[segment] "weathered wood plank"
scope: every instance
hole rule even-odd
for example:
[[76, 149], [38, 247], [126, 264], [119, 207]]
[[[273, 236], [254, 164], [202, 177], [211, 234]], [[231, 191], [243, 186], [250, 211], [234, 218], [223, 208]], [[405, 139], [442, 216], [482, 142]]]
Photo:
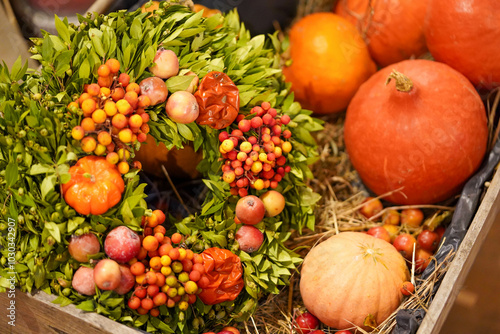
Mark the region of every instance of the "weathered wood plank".
[[[15, 326], [11, 326], [7, 324], [8, 318], [3, 316], [0, 326], [0, 333], [25, 334], [116, 334], [140, 334], [142, 332], [119, 323], [96, 313], [82, 311], [73, 305], [62, 307], [51, 302], [57, 297], [42, 292], [38, 292], [32, 296], [17, 290], [15, 296]], [[0, 293], [0, 305], [7, 307], [10, 301], [6, 293]]]
[[439, 333], [448, 314], [463, 285], [469, 271], [493, 223], [500, 212], [500, 172], [497, 171], [477, 211], [464, 239], [447, 271], [423, 321], [419, 328], [417, 334], [435, 334]]

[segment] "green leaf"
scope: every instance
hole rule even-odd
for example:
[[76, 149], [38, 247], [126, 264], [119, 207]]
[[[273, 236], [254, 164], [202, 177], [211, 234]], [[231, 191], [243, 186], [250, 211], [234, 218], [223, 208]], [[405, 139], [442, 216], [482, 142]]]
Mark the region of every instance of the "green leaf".
[[170, 93], [173, 93], [177, 91], [184, 91], [188, 88], [195, 76], [193, 75], [184, 75], [182, 76], [175, 76], [171, 77], [168, 79], [166, 81], [167, 86]]
[[94, 301], [90, 299], [91, 300], [87, 300], [77, 305], [76, 304], [76, 308], [80, 309], [87, 312], [94, 312], [95, 310], [95, 305]]
[[89, 78], [90, 76], [90, 64], [88, 59], [86, 57], [82, 63], [79, 69], [79, 77], [82, 78]]
[[55, 26], [57, 31], [59, 35], [63, 41], [69, 44], [71, 44], [70, 36], [68, 28], [68, 26], [63, 23], [57, 15], [55, 15]]
[[12, 186], [18, 181], [19, 177], [18, 165], [14, 162], [10, 162], [7, 166], [5, 172], [5, 177], [7, 185], [7, 187], [11, 187]]
[[54, 238], [58, 243], [61, 242], [61, 238], [60, 231], [57, 225], [53, 222], [45, 222], [45, 228]]
[[191, 130], [187, 125], [180, 123], [177, 124], [178, 128], [179, 134], [186, 139], [190, 141], [194, 141], [194, 136]]
[[54, 190], [57, 180], [57, 179], [56, 175], [49, 175], [42, 181], [41, 188], [41, 195], [42, 199], [45, 199], [45, 197], [50, 191]]

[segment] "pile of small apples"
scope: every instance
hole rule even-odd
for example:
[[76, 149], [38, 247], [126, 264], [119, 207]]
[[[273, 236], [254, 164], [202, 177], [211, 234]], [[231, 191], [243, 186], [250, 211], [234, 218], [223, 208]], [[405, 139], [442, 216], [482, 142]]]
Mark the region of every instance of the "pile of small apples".
[[181, 311], [187, 310], [190, 304], [195, 302], [198, 294], [210, 283], [205, 273], [204, 261], [202, 256], [185, 247], [183, 243], [185, 238], [180, 233], [174, 233], [171, 237], [165, 236], [166, 229], [161, 225], [165, 218], [164, 214], [162, 217], [145, 220], [144, 236], [141, 249], [135, 259], [130, 262], [130, 271], [135, 276], [136, 286], [133, 294], [128, 301], [128, 307], [135, 310], [140, 314], [149, 314], [153, 316], [159, 316], [158, 306], [166, 305], [169, 309], [177, 306]]
[[254, 226], [258, 224], [263, 220], [265, 216], [269, 217], [273, 217], [281, 213], [285, 206], [285, 199], [282, 194], [274, 190], [270, 190], [258, 197], [253, 195], [248, 195], [239, 199], [236, 205], [235, 212], [235, 222], [238, 224], [243, 224], [238, 230], [235, 235], [235, 239], [239, 245], [239, 249], [248, 253], [251, 253], [259, 249], [264, 240], [264, 235], [259, 229]]
[[229, 133], [223, 130], [219, 135], [220, 146], [219, 150], [222, 154], [224, 161], [222, 169], [223, 173], [222, 179], [231, 186], [231, 194], [243, 197], [247, 195], [249, 187], [257, 190], [277, 188], [278, 184], [285, 175], [292, 168], [286, 165], [287, 159], [285, 155], [292, 150], [292, 143], [286, 140], [291, 138], [291, 131], [282, 127], [290, 122], [290, 117], [286, 114], [278, 115], [277, 110], [271, 107], [270, 102], [263, 102], [260, 106], [256, 106], [251, 109], [249, 117], [241, 114], [237, 117], [238, 128]]
[[[414, 256], [415, 262], [415, 271], [417, 274], [423, 272], [430, 262], [439, 245], [445, 231], [445, 227], [439, 226], [433, 230], [423, 227], [424, 218], [424, 214], [422, 210], [418, 208], [409, 208], [401, 210], [390, 209], [386, 210], [382, 216], [382, 224], [369, 229], [367, 233], [373, 236], [390, 242], [402, 255], [406, 259], [409, 266], [411, 267]], [[360, 209], [360, 213], [367, 218], [373, 217], [384, 209], [382, 202], [378, 198], [367, 197]]]

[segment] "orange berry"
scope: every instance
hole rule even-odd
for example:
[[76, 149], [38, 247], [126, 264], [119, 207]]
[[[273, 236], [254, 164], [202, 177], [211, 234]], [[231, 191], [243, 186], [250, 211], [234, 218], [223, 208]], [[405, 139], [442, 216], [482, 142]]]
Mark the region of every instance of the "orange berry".
[[117, 153], [115, 152], [111, 152], [107, 154], [106, 159], [109, 163], [113, 164], [117, 164], [119, 161], [119, 157]]
[[159, 225], [155, 227], [153, 231], [156, 235], [156, 233], [160, 233], [164, 235], [166, 232], [166, 230], [164, 226], [160, 225]]
[[145, 282], [149, 284], [155, 284], [157, 279], [156, 277], [156, 273], [153, 271], [148, 271], [146, 274], [145, 278]]
[[143, 247], [148, 251], [153, 251], [157, 250], [159, 244], [157, 239], [153, 236], [149, 235], [144, 238], [142, 242]]
[[100, 86], [94, 82], [87, 87], [87, 93], [92, 96], [94, 97], [99, 95], [100, 91]]
[[151, 104], [151, 100], [149, 96], [145, 95], [140, 95], [138, 98], [138, 107], [145, 108], [149, 107]]
[[100, 124], [104, 123], [107, 118], [106, 112], [102, 109], [96, 109], [92, 114], [92, 119], [93, 119], [95, 123]]
[[97, 106], [96, 101], [90, 98], [85, 100], [81, 103], [81, 107], [83, 111], [87, 113], [91, 113], [95, 110]]
[[161, 260], [162, 259], [158, 256], [151, 258], [149, 262], [150, 268], [152, 268], [154, 270], [158, 271], [160, 270], [162, 266]]
[[87, 93], [82, 93], [84, 94], [81, 94], [78, 100], [79, 104], [81, 105], [83, 102], [84, 101], [88, 99], [91, 99], [92, 97], [91, 95]]
[[124, 143], [128, 143], [132, 142], [132, 136], [133, 134], [131, 130], [127, 128], [120, 130], [120, 132], [118, 134], [118, 139]]
[[104, 155], [106, 152], [106, 146], [105, 146], [101, 144], [97, 144], [96, 149], [95, 147], [94, 153], [95, 155], [100, 156]]
[[120, 69], [120, 65], [119, 61], [113, 58], [111, 58], [107, 60], [105, 64], [106, 65], [109, 67], [111, 73], [118, 73]]
[[165, 284], [166, 279], [165, 274], [164, 276], [161, 272], [157, 272], [155, 273], [157, 278], [156, 285], [158, 285], [160, 287], [164, 286]]
[[[140, 130], [143, 131], [141, 132], [145, 134], [149, 133], [150, 129], [149, 125], [145, 123], [143, 123], [141, 127]], [[144, 116], [143, 118], [143, 122], [144, 122]]]
[[111, 86], [113, 82], [113, 78], [110, 74], [110, 76], [104, 76], [106, 77], [100, 76], [98, 78], [98, 85], [101, 87], [111, 87]]
[[147, 225], [153, 228], [160, 224], [157, 216], [153, 214], [149, 217], [147, 217], [147, 221], [148, 223]]
[[110, 89], [107, 87], [101, 87], [100, 90], [100, 95], [106, 97], [106, 98], [109, 97], [110, 93]]
[[140, 115], [134, 114], [129, 119], [129, 126], [132, 127], [139, 128], [142, 126], [143, 122], [142, 118]]
[[126, 73], [121, 73], [118, 78], [118, 82], [123, 86], [121, 87], [127, 87], [129, 84], [130, 80], [130, 76]]
[[75, 126], [72, 130], [71, 134], [72, 136], [75, 140], [81, 140], [85, 135], [85, 130], [80, 126]]
[[120, 148], [117, 153], [118, 153], [120, 160], [128, 160], [130, 157], [130, 153], [127, 149], [121, 148]]
[[134, 310], [139, 309], [139, 308], [141, 304], [141, 299], [136, 296], [132, 296], [128, 301], [127, 303], [129, 308]]
[[144, 273], [145, 271], [145, 265], [141, 262], [138, 261], [136, 262], [130, 266], [130, 271], [134, 276], [138, 276]]
[[129, 172], [130, 167], [128, 163], [124, 161], [120, 161], [117, 166], [118, 170], [121, 174], [125, 174]]
[[129, 84], [128, 84], [126, 88], [126, 92], [134, 91], [137, 95], [141, 93], [141, 89], [138, 83], [133, 82]]
[[125, 94], [125, 90], [119, 86], [112, 91], [111, 96], [112, 98], [115, 102], [123, 98]]
[[112, 125], [118, 129], [119, 130], [124, 128], [128, 124], [128, 120], [126, 116], [122, 114], [117, 114], [112, 117], [112, 122], [111, 120]]
[[169, 251], [168, 255], [171, 259], [172, 260], [178, 260], [180, 255], [179, 250], [178, 248], [173, 248]]
[[171, 249], [173, 249], [172, 245], [168, 243], [164, 243], [166, 244], [163, 244], [159, 247], [158, 252], [160, 256], [168, 256], [169, 253]]
[[192, 250], [188, 249], [186, 251], [186, 259], [191, 260], [193, 260], [194, 256], [194, 252]]
[[68, 110], [72, 111], [70, 112], [75, 112], [77, 111], [79, 107], [79, 103], [76, 101], [72, 101], [74, 102], [70, 102], [67, 106]]
[[140, 169], [142, 169], [142, 163], [139, 161], [133, 161], [133, 168]]
[[[158, 308], [154, 308], [150, 310], [149, 309], [149, 314], [153, 317], [158, 317], [160, 314], [160, 310]], [[160, 304], [156, 306], [163, 305], [164, 305], [164, 304]], [[155, 297], [156, 299], [156, 296]]]
[[158, 223], [161, 224], [165, 221], [166, 217], [163, 211], [157, 209], [153, 211], [152, 214], [156, 216], [158, 220]]
[[129, 102], [129, 103], [133, 110], [137, 108], [138, 100], [138, 94], [134, 91], [127, 91], [125, 94], [123, 99]]
[[102, 145], [106, 146], [112, 143], [112, 138], [110, 134], [108, 132], [104, 131], [100, 131], [97, 138], [99, 143]]
[[146, 258], [148, 254], [148, 251], [143, 247], [141, 247], [141, 248], [137, 256], [136, 256], [138, 260], [142, 260]]
[[163, 234], [158, 232], [159, 233], [155, 233], [154, 236], [158, 241], [160, 244], [163, 241], [164, 237], [164, 235]]
[[109, 76], [111, 73], [111, 69], [105, 64], [101, 65], [100, 65], [97, 72], [98, 76], [102, 76], [103, 77]]
[[171, 237], [172, 242], [176, 244], [180, 243], [181, 241], [182, 243], [182, 235], [179, 233], [174, 233]]
[[97, 142], [96, 141], [93, 137], [89, 136], [87, 136], [81, 140], [81, 147], [84, 152], [89, 153], [95, 150], [97, 146]]
[[292, 149], [292, 144], [289, 142], [284, 142], [281, 146], [282, 152], [287, 153], [289, 153]]
[[108, 100], [110, 101], [106, 101], [104, 105], [104, 110], [106, 114], [106, 115], [111, 117], [115, 115], [118, 111], [116, 105], [114, 101]]
[[154, 303], [152, 299], [148, 298], [145, 298], [141, 300], [141, 307], [146, 310], [148, 311], [154, 308]]
[[128, 101], [124, 99], [119, 99], [121, 100], [116, 101], [116, 105], [118, 112], [124, 115], [128, 115], [128, 114], [132, 113], [133, 109], [131, 105]]

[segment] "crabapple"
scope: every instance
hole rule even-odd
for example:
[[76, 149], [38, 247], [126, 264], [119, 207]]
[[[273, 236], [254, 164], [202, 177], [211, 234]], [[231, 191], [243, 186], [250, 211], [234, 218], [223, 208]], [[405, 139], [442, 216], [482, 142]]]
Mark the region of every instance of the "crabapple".
[[199, 114], [199, 108], [198, 104], [194, 95], [186, 91], [177, 91], [170, 96], [167, 101], [166, 106], [166, 113], [172, 120], [176, 122], [185, 124], [190, 123], [194, 121], [198, 118]]
[[262, 232], [258, 229], [253, 226], [249, 225], [242, 225], [238, 230], [235, 235], [235, 239], [239, 245], [239, 249], [247, 253], [251, 253], [259, 249], [262, 244], [264, 240], [264, 236]]
[[100, 249], [100, 244], [98, 238], [92, 233], [88, 233], [78, 236], [72, 235], [68, 246], [68, 250], [71, 256], [76, 260], [80, 262], [89, 262], [88, 255], [93, 255], [99, 253]]
[[79, 294], [91, 296], [96, 294], [95, 288], [94, 273], [94, 269], [82, 266], [74, 273], [72, 281], [72, 286]]
[[125, 263], [136, 257], [139, 252], [141, 247], [141, 243], [140, 238], [137, 233], [125, 226], [119, 226], [114, 229], [108, 233], [104, 242], [104, 249], [106, 254], [112, 259], [116, 261], [121, 263]]

